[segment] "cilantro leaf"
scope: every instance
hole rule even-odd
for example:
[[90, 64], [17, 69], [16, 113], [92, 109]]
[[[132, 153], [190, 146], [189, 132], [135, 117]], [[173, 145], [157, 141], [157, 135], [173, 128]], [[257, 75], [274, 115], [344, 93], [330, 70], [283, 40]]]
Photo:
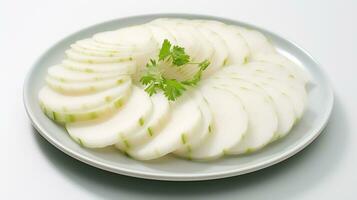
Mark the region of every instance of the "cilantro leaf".
[[176, 98], [182, 95], [182, 94], [186, 89], [182, 83], [174, 79], [163, 79], [163, 84], [164, 94], [168, 99], [172, 101], [178, 99]]
[[159, 54], [159, 61], [162, 61], [166, 59], [167, 57], [171, 55], [171, 42], [170, 44], [169, 40], [165, 39], [161, 47]]
[[189, 63], [190, 59], [190, 56], [186, 54], [183, 47], [175, 46], [172, 48], [171, 55], [172, 59], [172, 63], [177, 66], [181, 66], [186, 64]]
[[[147, 71], [140, 79], [141, 84], [145, 86], [145, 91], [151, 96], [161, 90], [164, 94], [168, 100], [173, 101], [180, 97], [186, 89], [186, 86], [196, 86], [201, 79], [203, 71], [210, 65], [210, 62], [207, 60], [197, 63], [190, 62], [190, 56], [186, 54], [184, 48], [176, 45], [172, 47], [171, 43], [166, 38], [162, 45], [158, 56], [158, 60], [154, 59], [150, 59], [146, 65]], [[166, 79], [160, 71], [160, 61], [171, 61], [173, 66], [181, 66], [187, 64], [198, 64], [198, 71], [194, 74], [192, 78], [184, 81], [179, 81], [175, 79]]]

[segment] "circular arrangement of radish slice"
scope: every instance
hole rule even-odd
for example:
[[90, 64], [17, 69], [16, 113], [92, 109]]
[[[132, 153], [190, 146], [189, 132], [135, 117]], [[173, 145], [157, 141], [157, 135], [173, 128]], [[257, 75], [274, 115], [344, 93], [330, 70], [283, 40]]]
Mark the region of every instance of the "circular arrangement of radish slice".
[[[86, 148], [99, 148], [113, 146], [133, 158], [140, 160], [151, 160], [170, 154], [183, 158], [197, 160], [209, 160], [216, 159], [224, 155], [236, 155], [254, 152], [289, 133], [295, 124], [303, 115], [307, 99], [306, 85], [309, 81], [309, 75], [286, 57], [280, 55], [266, 37], [258, 31], [226, 24], [216, 21], [161, 18], [148, 23], [96, 34], [91, 38], [84, 39], [76, 42], [65, 52], [66, 58], [59, 64], [49, 67], [45, 85], [39, 93], [39, 103], [45, 114], [51, 119], [65, 126], [71, 138]], [[184, 94], [175, 101], [169, 101], [161, 92], [150, 96], [138, 81], [145, 70], [145, 64], [152, 58], [156, 57], [162, 43], [167, 38], [173, 45], [180, 45], [195, 63], [206, 59], [210, 61], [210, 66], [203, 72], [202, 79], [196, 87], [189, 88]], [[188, 64], [181, 68], [164, 67], [164, 75], [177, 80], [183, 80], [194, 75], [198, 65]]]

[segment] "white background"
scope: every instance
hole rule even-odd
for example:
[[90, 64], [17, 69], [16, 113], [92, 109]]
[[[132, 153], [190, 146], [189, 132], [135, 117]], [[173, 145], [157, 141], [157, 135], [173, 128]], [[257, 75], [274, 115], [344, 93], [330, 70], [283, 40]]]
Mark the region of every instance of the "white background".
[[[357, 87], [357, 24], [357, 1], [329, 1], [325, 0], [305, 1], [230, 1], [224, 0], [210, 1], [206, 0], [198, 1], [171, 0], [151, 1], [122, 0], [104, 1], [67, 0], [55, 1], [8, 1], [0, 0], [0, 89], [1, 93], [0, 104], [0, 188], [0, 199], [155, 199], [184, 199], [225, 199], [356, 199], [357, 173]], [[149, 181], [116, 175], [90, 167], [65, 155], [50, 145], [33, 130], [27, 117], [22, 102], [22, 84], [26, 73], [37, 57], [56, 41], [69, 34], [82, 28], [99, 22], [131, 15], [169, 12], [179, 12], [214, 15], [239, 20], [263, 27], [297, 43], [306, 49], [319, 61], [331, 80], [335, 93], [336, 100], [330, 122], [323, 134], [305, 150], [292, 158], [277, 165], [255, 173], [233, 178], [206, 182], [180, 183]]]

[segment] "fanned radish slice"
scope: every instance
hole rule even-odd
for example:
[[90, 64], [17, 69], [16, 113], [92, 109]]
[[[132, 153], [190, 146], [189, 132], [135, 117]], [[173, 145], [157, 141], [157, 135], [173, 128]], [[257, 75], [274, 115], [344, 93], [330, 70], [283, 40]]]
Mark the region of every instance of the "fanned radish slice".
[[[192, 57], [192, 62], [200, 63], [201, 62], [205, 60], [209, 60], [208, 61], [212, 60], [212, 58], [215, 52], [215, 50], [212, 45], [210, 41], [206, 39], [204, 35], [198, 30], [194, 24], [195, 23], [190, 23], [187, 29], [190, 32], [194, 38], [198, 47], [198, 51], [194, 57]], [[197, 64], [188, 64], [181, 68], [183, 73], [185, 77], [190, 78], [198, 71], [198, 67]]]
[[94, 40], [101, 43], [113, 45], [124, 46], [140, 46], [142, 47], [147, 44], [152, 40], [152, 35], [150, 31], [146, 27], [142, 25], [137, 25], [139, 26], [132, 26], [124, 28], [119, 29], [114, 31], [109, 31], [96, 34], [93, 37]]
[[212, 85], [208, 85], [201, 88], [202, 93], [204, 97], [207, 101], [210, 109], [212, 113], [213, 120], [213, 124], [210, 128], [211, 133], [209, 135], [198, 147], [192, 149], [190, 155], [191, 159], [204, 160], [208, 160], [217, 158], [223, 155], [226, 151], [239, 143], [246, 132], [247, 131], [248, 123], [247, 115], [238, 97], [227, 91], [220, 89], [216, 88]]
[[68, 58], [75, 61], [87, 63], [113, 63], [118, 62], [129, 61], [133, 60], [133, 56], [135, 55], [128, 54], [122, 55], [119, 57], [111, 57], [95, 56], [91, 55], [83, 54], [83, 52], [79, 52], [72, 50], [68, 50], [65, 52]]
[[84, 95], [80, 95], [74, 96], [61, 94], [57, 92], [46, 86], [47, 87], [42, 88], [39, 94], [39, 100], [48, 108], [53, 111], [58, 112], [82, 112], [110, 103], [118, 97], [129, 94], [128, 92], [131, 88], [131, 83], [130, 79], [126, 79], [128, 80], [121, 84], [116, 87], [97, 93], [90, 94]]
[[67, 68], [61, 65], [57, 65], [50, 67], [48, 70], [48, 74], [51, 78], [56, 79], [62, 82], [82, 82], [95, 81], [109, 79], [115, 78], [119, 76], [126, 75], [121, 72], [106, 73], [98, 72], [97, 73], [87, 72], [75, 71]]
[[183, 146], [191, 136], [199, 131], [202, 124], [202, 115], [199, 109], [192, 98], [186, 92], [185, 96], [181, 97], [173, 103], [172, 107], [172, 111], [171, 118], [167, 123], [164, 128], [160, 131], [154, 139], [142, 146], [132, 148], [127, 151], [129, 155], [137, 159], [142, 160], [149, 160], [158, 158], [170, 153]]
[[96, 41], [92, 38], [88, 38], [86, 39], [80, 40], [75, 43], [74, 45], [79, 48], [103, 53], [112, 54], [124, 53], [128, 54], [128, 52], [132, 53], [136, 48], [136, 47], [132, 45], [126, 46], [120, 46], [112, 44], [106, 44], [100, 43]]
[[229, 58], [226, 64], [242, 64], [246, 62], [250, 53], [247, 45], [245, 41], [240, 35], [233, 31], [226, 25], [222, 23], [215, 21], [205, 21], [201, 24], [203, 25], [208, 29], [212, 30], [213, 31], [219, 35], [225, 41], [228, 48], [229, 54]]
[[157, 43], [157, 47], [160, 48], [162, 44], [165, 39], [169, 40], [171, 44], [175, 45], [177, 43], [176, 40], [170, 32], [165, 28], [155, 24], [151, 23], [150, 23], [146, 25], [151, 32], [153, 36], [153, 37]]
[[248, 47], [251, 55], [254, 55], [262, 53], [266, 54], [267, 53], [271, 54], [276, 53], [274, 46], [272, 45], [264, 35], [259, 32], [254, 30], [250, 30], [242, 27], [236, 26], [229, 26], [230, 28], [240, 34], [244, 39], [245, 40]]
[[213, 123], [213, 118], [212, 113], [209, 107], [207, 102], [203, 97], [201, 93], [197, 91], [193, 93], [192, 97], [195, 101], [199, 108], [202, 114], [203, 120], [202, 126], [201, 127], [199, 131], [195, 134], [190, 137], [192, 138], [187, 138], [187, 141], [184, 146], [183, 146], [175, 151], [174, 154], [178, 155], [182, 157], [191, 158], [191, 154], [193, 148], [194, 149], [198, 146], [204, 142], [211, 132], [211, 128]]
[[57, 92], [62, 93], [66, 95], [83, 95], [89, 93], [99, 92], [104, 90], [107, 89], [118, 86], [122, 84], [129, 79], [131, 77], [123, 75], [125, 76], [119, 76], [115, 78], [102, 80], [98, 81], [80, 82], [63, 82], [56, 79], [50, 77], [46, 77], [46, 81], [47, 85]]
[[260, 149], [269, 143], [274, 137], [277, 130], [278, 125], [278, 121], [276, 113], [273, 104], [272, 100], [264, 93], [262, 94], [259, 90], [249, 83], [233, 81], [232, 79], [216, 79], [209, 82], [221, 89], [226, 90], [238, 96], [243, 105], [248, 117], [248, 127], [247, 132], [244, 136], [241, 142], [230, 148], [226, 150], [228, 154], [239, 154], [256, 151], [256, 150]]
[[68, 132], [73, 139], [77, 141], [84, 146], [92, 148], [99, 148], [104, 147], [115, 144], [121, 140], [122, 136], [134, 130], [137, 130], [144, 125], [147, 121], [151, 114], [152, 108], [152, 103], [148, 94], [144, 91], [134, 86], [132, 93], [127, 102], [119, 111], [109, 118], [95, 121], [84, 122], [67, 124], [66, 128]]
[[265, 85], [268, 85], [274, 88], [278, 91], [283, 95], [288, 97], [293, 105], [294, 109], [297, 119], [301, 117], [304, 111], [307, 99], [307, 94], [303, 84], [290, 79], [286, 77], [274, 76], [274, 73], [269, 73], [257, 71], [248, 67], [231, 66], [233, 67], [228, 67], [223, 70], [223, 73], [234, 74], [238, 77], [242, 78], [246, 78], [248, 76], [250, 81]]
[[153, 111], [152, 115], [140, 130], [123, 134], [121, 139], [116, 145], [117, 148], [121, 150], [126, 152], [132, 149], [128, 147], [137, 148], [140, 146], [144, 145], [154, 139], [160, 132], [165, 125], [170, 119], [171, 115], [171, 111], [170, 106], [168, 101], [164, 95], [160, 93], [161, 94], [156, 94], [151, 97], [152, 102], [153, 106]]
[[180, 47], [184, 47], [185, 48], [185, 52], [193, 58], [194, 58], [198, 50], [198, 46], [194, 43], [196, 42], [192, 32], [192, 28], [186, 24], [180, 22], [176, 20], [173, 20], [164, 18], [160, 18], [149, 23], [149, 24], [153, 24], [166, 28], [175, 39], [175, 40]]
[[[185, 53], [190, 56], [191, 60], [195, 59], [196, 55], [199, 51], [199, 46], [195, 43], [197, 43], [197, 37], [195, 37], [195, 31], [192, 27], [187, 24], [183, 23], [179, 20], [172, 19], [160, 18], [149, 23], [150, 26], [152, 24], [161, 27], [167, 30], [174, 39], [175, 43], [172, 45], [177, 45], [185, 48]], [[191, 78], [193, 73], [197, 72], [197, 65], [186, 65], [179, 68], [172, 67], [171, 63], [163, 66], [163, 72], [168, 78], [180, 80], [185, 80]]]
[[205, 77], [215, 72], [225, 65], [227, 60], [228, 60], [229, 55], [228, 48], [224, 40], [216, 33], [202, 26], [197, 27], [203, 36], [209, 41], [210, 41], [213, 46], [215, 50], [213, 55], [211, 59], [210, 60], [211, 63], [204, 73]]
[[252, 56], [252, 61], [259, 61], [277, 64], [287, 68], [293, 74], [297, 76], [297, 78], [301, 79], [302, 80], [306, 83], [312, 80], [310, 76], [305, 70], [301, 68], [296, 64], [287, 58], [282, 55], [278, 54], [257, 54]]
[[62, 61], [62, 66], [71, 70], [84, 72], [89, 73], [104, 73], [125, 74], [134, 74], [136, 71], [137, 66], [135, 61], [130, 61], [115, 63], [108, 63], [92, 64], [84, 63], [66, 59]]
[[276, 138], [282, 137], [286, 135], [291, 129], [295, 122], [296, 117], [293, 105], [288, 97], [284, 95], [277, 89], [268, 84], [263, 84], [259, 82], [255, 82], [251, 80], [250, 76], [243, 77], [242, 75], [238, 76], [236, 74], [226, 73], [220, 73], [216, 75], [215, 74], [214, 78], [227, 79], [227, 78], [231, 79], [236, 82], [243, 82], [248, 83], [255, 86], [255, 89], [262, 90], [273, 100], [274, 106], [278, 119], [278, 123], [277, 134]]
[[[57, 122], [62, 123], [70, 123], [93, 120], [101, 118], [108, 116], [113, 113], [124, 105], [131, 91], [131, 86], [121, 95], [112, 100], [109, 101], [109, 98], [107, 98], [108, 103], [106, 103], [98, 107], [92, 108], [93, 109], [82, 107], [83, 110], [79, 111], [70, 111], [63, 107], [63, 111], [56, 111], [51, 107], [46, 104], [47, 102], [42, 101], [42, 96], [39, 97], [40, 101], [40, 106], [44, 113], [51, 119]], [[46, 88], [45, 86], [40, 92], [40, 95]]]

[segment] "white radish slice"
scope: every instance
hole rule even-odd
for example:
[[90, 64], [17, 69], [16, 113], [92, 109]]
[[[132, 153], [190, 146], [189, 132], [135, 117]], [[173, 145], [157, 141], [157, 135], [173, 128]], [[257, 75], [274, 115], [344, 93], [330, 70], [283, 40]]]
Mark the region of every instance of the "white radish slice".
[[170, 109], [170, 105], [167, 99], [164, 95], [160, 93], [161, 94], [156, 94], [151, 97], [152, 102], [153, 106], [153, 111], [152, 115], [140, 130], [133, 132], [127, 132], [124, 136], [123, 134], [121, 140], [115, 146], [119, 149], [125, 152], [130, 152], [131, 148], [128, 147], [138, 148], [140, 146], [144, 145], [149, 142], [156, 137], [156, 134], [160, 133], [161, 130], [170, 118], [171, 111]]
[[135, 48], [135, 46], [119, 46], [111, 44], [106, 44], [100, 43], [94, 40], [92, 39], [94, 38], [88, 38], [86, 39], [80, 40], [75, 43], [74, 45], [79, 48], [87, 50], [91, 50], [93, 51], [105, 53], [109, 54], [113, 53], [117, 54], [118, 53], [124, 53], [133, 52], [133, 51]]
[[142, 25], [137, 25], [139, 26], [134, 26], [123, 28], [113, 31], [102, 32], [94, 35], [92, 39], [98, 42], [111, 45], [124, 46], [140, 46], [142, 47], [147, 44], [152, 40], [152, 35], [150, 31], [146, 27]]
[[[194, 26], [194, 23], [189, 24], [191, 25], [186, 26], [190, 28], [191, 29], [187, 29], [191, 34], [194, 38], [198, 47], [198, 49], [196, 55], [192, 58], [192, 62], [200, 63], [201, 62], [205, 60], [206, 60], [210, 61], [212, 58], [215, 52], [215, 50], [212, 45], [210, 41], [206, 39], [204, 35]], [[198, 68], [197, 64], [188, 64], [183, 67], [179, 69], [182, 69], [182, 72], [186, 78], [191, 78], [198, 70]]]
[[225, 154], [227, 150], [238, 144], [240, 142], [247, 130], [248, 125], [248, 121], [246, 112], [243, 107], [238, 97], [227, 91], [221, 89], [215, 88], [211, 85], [206, 86], [201, 88], [202, 93], [204, 97], [207, 101], [210, 109], [212, 113], [213, 120], [213, 124], [210, 128], [211, 132], [207, 138], [197, 147], [191, 150], [190, 154], [190, 158], [198, 160], [209, 160], [218, 158]]
[[[176, 44], [174, 42], [173, 45], [177, 45], [184, 48], [186, 54], [190, 55], [190, 59], [194, 59], [198, 51], [198, 45], [196, 44], [196, 40], [193, 34], [194, 34], [192, 29], [189, 25], [181, 23], [179, 20], [160, 18], [149, 23], [149, 25], [153, 24], [154, 25], [159, 26], [167, 30], [172, 36], [175, 40]], [[179, 68], [174, 67], [170, 64], [166, 64], [168, 65], [163, 66], [163, 72], [167, 78], [170, 78], [180, 80], [185, 80], [191, 78], [192, 73], [191, 71], [197, 69], [197, 65], [189, 67], [189, 65], [186, 65]], [[189, 71], [190, 73], [187, 74], [186, 71]]]
[[108, 119], [93, 121], [67, 124], [66, 128], [68, 132], [73, 139], [77, 141], [81, 144], [86, 147], [93, 148], [99, 148], [104, 147], [115, 144], [121, 140], [121, 136], [129, 132], [133, 132], [133, 130], [137, 130], [144, 125], [151, 114], [152, 108], [152, 103], [150, 98], [146, 92], [134, 86], [132, 93], [127, 102], [120, 110]]
[[111, 57], [95, 56], [91, 55], [83, 54], [83, 52], [79, 52], [72, 50], [68, 50], [65, 52], [68, 58], [75, 61], [87, 63], [113, 63], [118, 62], [129, 61], [133, 60], [133, 56], [135, 55], [128, 54], [122, 55], [119, 57]]
[[211, 42], [215, 51], [211, 59], [210, 60], [211, 63], [209, 67], [205, 70], [204, 75], [205, 76], [212, 74], [218, 70], [226, 64], [225, 62], [228, 60], [229, 55], [227, 46], [224, 40], [216, 33], [202, 26], [199, 26], [198, 28], [200, 32], [206, 39], [207, 40]]
[[296, 118], [296, 117], [293, 105], [290, 100], [287, 96], [282, 94], [280, 91], [273, 87], [268, 84], [266, 85], [259, 82], [253, 82], [248, 75], [247, 77], [237, 76], [236, 74], [224, 73], [220, 73], [211, 78], [218, 78], [225, 79], [229, 78], [237, 82], [245, 82], [251, 84], [253, 84], [256, 88], [254, 89], [260, 89], [264, 91], [272, 100], [274, 104], [274, 106], [278, 119], [277, 138], [279, 138], [285, 136], [291, 129], [295, 122]]
[[67, 95], [81, 95], [89, 93], [97, 92], [117, 86], [122, 84], [130, 78], [129, 76], [120, 76], [115, 78], [102, 80], [98, 81], [80, 82], [63, 82], [48, 76], [47, 78], [46, 76], [46, 81], [47, 85], [57, 92]]
[[170, 119], [162, 130], [158, 133], [154, 139], [142, 146], [131, 148], [128, 152], [129, 155], [137, 159], [142, 160], [149, 160], [158, 158], [170, 153], [183, 146], [184, 146], [187, 141], [187, 138], [191, 138], [191, 135], [195, 134], [199, 131], [202, 124], [202, 115], [199, 109], [192, 98], [186, 93], [172, 104], [172, 111]]
[[122, 72], [104, 73], [93, 73], [87, 72], [89, 73], [71, 70], [61, 65], [57, 65], [50, 67], [48, 70], [48, 75], [52, 78], [56, 79], [62, 82], [77, 82], [94, 81], [108, 79], [115, 78], [119, 76], [125, 75], [127, 74], [122, 74]]
[[245, 41], [240, 35], [233, 31], [226, 25], [222, 23], [215, 21], [205, 21], [201, 24], [203, 25], [207, 28], [215, 32], [225, 41], [228, 48], [229, 54], [229, 58], [227, 62], [227, 64], [242, 64], [246, 62], [250, 53], [247, 45]]
[[290, 60], [282, 55], [278, 54], [257, 54], [252, 56], [252, 61], [259, 61], [277, 64], [287, 68], [291, 73], [297, 76], [297, 78], [298, 78], [306, 83], [312, 80], [310, 76], [306, 71]]
[[260, 73], [264, 74], [268, 77], [274, 77], [279, 80], [289, 80], [292, 84], [297, 86], [298, 87], [304, 87], [306, 83], [303, 79], [299, 79], [299, 75], [293, 72], [288, 68], [284, 66], [272, 63], [256, 61], [253, 61], [243, 66], [255, 71], [255, 73]]
[[215, 85], [221, 89], [229, 91], [238, 96], [243, 105], [248, 117], [248, 128], [247, 132], [240, 143], [229, 149], [227, 151], [228, 154], [241, 154], [255, 151], [260, 149], [269, 143], [274, 137], [278, 127], [278, 120], [272, 100], [264, 93], [263, 94], [253, 86], [249, 83], [233, 81], [232, 79], [219, 79], [221, 80], [214, 79], [216, 80], [211, 80], [211, 84]]
[[213, 121], [212, 113], [210, 109], [206, 100], [205, 100], [200, 92], [196, 91], [197, 92], [193, 92], [192, 98], [194, 99], [200, 110], [202, 114], [203, 118], [203, 122], [200, 130], [195, 134], [190, 137], [192, 138], [187, 138], [187, 141], [184, 146], [183, 146], [175, 151], [173, 153], [182, 157], [191, 158], [191, 151], [204, 142], [211, 132], [211, 129]]
[[75, 44], [71, 45], [71, 50], [80, 54], [86, 55], [89, 56], [94, 56], [108, 58], [106, 57], [119, 58], [127, 57], [131, 56], [136, 57], [141, 55], [149, 54], [154, 51], [157, 52], [156, 46], [152, 45], [155, 43], [151, 42], [153, 43], [149, 45], [151, 46], [143, 46], [123, 48], [111, 50], [109, 50], [113, 48], [111, 48], [108, 50], [96, 50], [85, 48], [83, 48], [79, 45]]
[[165, 39], [169, 40], [171, 44], [175, 45], [176, 44], [176, 40], [166, 28], [150, 23], [146, 25], [151, 32], [153, 36], [153, 37], [157, 43], [157, 47], [160, 48], [162, 44]]
[[39, 93], [39, 99], [41, 103], [51, 110], [55, 112], [82, 112], [110, 103], [114, 100], [121, 96], [126, 95], [131, 88], [131, 83], [130, 79], [126, 79], [128, 80], [123, 83], [113, 88], [105, 90], [101, 92], [91, 94], [74, 96], [70, 95], [66, 95], [56, 92], [47, 86], [43, 87]]
[[91, 73], [95, 72], [98, 73], [106, 73], [127, 74], [132, 74], [136, 72], [136, 68], [137, 68], [135, 61], [130, 61], [115, 63], [110, 63], [90, 64], [86, 63], [78, 62], [71, 60], [66, 59], [62, 61], [62, 66], [63, 66], [71, 70], [84, 72]]
[[198, 49], [195, 39], [192, 34], [192, 28], [186, 24], [181, 23], [177, 21], [170, 19], [161, 18], [150, 22], [151, 23], [166, 28], [175, 39], [178, 45], [181, 47], [185, 48], [185, 52], [192, 58], [194, 58], [196, 54]]
[[[156, 50], [157, 53], [160, 47], [161, 49], [162, 44], [165, 39], [167, 39], [170, 41], [171, 45], [175, 45], [177, 44], [176, 40], [170, 32], [166, 28], [153, 23], [152, 23], [145, 24], [151, 32], [155, 41], [156, 41], [157, 45], [157, 52]], [[177, 79], [179, 73], [177, 69], [178, 68], [174, 68], [170, 65], [171, 66], [167, 65], [169, 66], [165, 66], [163, 72], [165, 76], [165, 77]], [[141, 67], [140, 72], [137, 73], [139, 78], [146, 70], [146, 69], [142, 68]], [[153, 55], [156, 57], [157, 57], [157, 55]]]
[[112, 57], [116, 58], [119, 57], [124, 57], [124, 55], [131, 55], [133, 51], [133, 48], [131, 48], [125, 49], [119, 52], [111, 51], [101, 51], [84, 48], [83, 48], [76, 44], [72, 44], [71, 46], [71, 50], [80, 54], [82, 54], [90, 56], [107, 57]]
[[260, 53], [264, 53], [264, 54], [268, 53], [271, 54], [276, 53], [274, 46], [273, 46], [263, 34], [257, 31], [248, 29], [242, 27], [236, 26], [228, 26], [232, 29], [238, 32], [245, 40], [249, 48], [250, 52], [251, 55], [255, 55]]
[[297, 82], [288, 78], [280, 77], [274, 77], [272, 73], [271, 74], [257, 71], [248, 67], [231, 66], [224, 69], [224, 73], [232, 74], [236, 74], [237, 77], [245, 78], [250, 76], [249, 80], [253, 82], [259, 83], [265, 85], [269, 85], [277, 90], [282, 94], [288, 97], [291, 101], [294, 107], [295, 113], [298, 120], [301, 117], [305, 109], [307, 98], [307, 94], [303, 84], [297, 84]]
[[305, 90], [293, 87], [294, 86], [289, 85], [289, 82], [269, 78], [259, 77], [253, 77], [252, 81], [259, 82], [262, 84], [268, 84], [278, 89], [282, 94], [288, 96], [292, 103], [293, 103], [295, 112], [298, 120], [299, 120], [304, 112], [307, 99], [307, 95]]
[[[56, 111], [52, 110], [52, 108], [47, 106], [44, 102], [40, 100], [40, 106], [44, 113], [51, 119], [57, 122], [62, 123], [71, 123], [83, 121], [87, 121], [105, 117], [110, 115], [123, 106], [127, 99], [127, 98], [131, 91], [131, 87], [120, 96], [115, 99], [114, 99], [103, 105], [92, 109], [87, 109], [84, 111], [69, 112], [65, 109], [62, 109], [66, 111]], [[42, 90], [46, 88], [45, 86]]]

